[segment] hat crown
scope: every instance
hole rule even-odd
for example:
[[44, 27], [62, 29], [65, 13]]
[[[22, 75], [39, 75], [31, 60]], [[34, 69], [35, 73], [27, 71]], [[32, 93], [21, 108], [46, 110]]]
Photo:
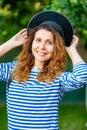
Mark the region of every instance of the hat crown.
[[54, 28], [63, 38], [64, 36], [64, 34], [62, 29], [61, 26], [56, 23], [57, 22], [51, 21], [46, 21], [42, 22], [39, 26], [50, 26]]

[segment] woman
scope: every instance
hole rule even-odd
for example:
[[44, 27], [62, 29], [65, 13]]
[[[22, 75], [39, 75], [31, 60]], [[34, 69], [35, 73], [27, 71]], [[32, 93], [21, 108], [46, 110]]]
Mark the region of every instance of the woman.
[[[8, 87], [7, 88], [7, 101], [8, 123], [8, 129], [11, 130], [59, 130], [58, 121], [58, 106], [61, 99], [64, 93], [75, 89], [83, 87], [87, 82], [87, 65], [83, 60], [78, 53], [76, 49], [76, 47], [78, 43], [78, 37], [74, 35], [73, 34], [72, 42], [67, 45], [66, 44], [66, 40], [62, 34], [61, 36], [61, 32], [62, 31], [58, 30], [60, 27], [56, 26], [52, 22], [48, 24], [48, 20], [44, 25], [43, 21], [41, 24], [31, 27], [32, 19], [28, 26], [28, 32], [26, 28], [22, 30], [8, 41], [0, 46], [0, 53], [1, 57], [3, 55], [10, 50], [15, 47], [23, 45], [23, 49], [22, 51], [17, 58], [17, 60], [13, 62], [5, 63], [1, 63], [0, 66], [0, 79], [3, 80], [8, 81], [10, 76], [11, 76], [11, 80]], [[66, 72], [64, 71], [65, 65], [65, 55], [66, 57], [65, 49], [72, 61], [73, 67], [73, 71], [71, 72]], [[59, 28], [58, 29], [56, 30], [55, 26]], [[49, 14], [49, 11], [45, 12]], [[37, 16], [37, 14], [34, 18], [34, 20]], [[55, 12], [52, 13], [55, 14]]]

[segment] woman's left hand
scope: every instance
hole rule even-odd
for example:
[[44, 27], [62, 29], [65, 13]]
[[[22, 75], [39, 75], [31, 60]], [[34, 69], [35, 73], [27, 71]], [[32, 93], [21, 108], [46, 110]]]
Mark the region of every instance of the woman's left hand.
[[76, 48], [78, 44], [79, 38], [75, 35], [73, 35], [72, 41], [69, 47], [65, 47], [67, 52], [70, 50], [71, 52], [72, 50], [72, 49]]
[[83, 62], [83, 60], [79, 54], [76, 48], [78, 44], [79, 39], [78, 38], [76, 35], [73, 35], [73, 38], [70, 46], [69, 47], [65, 47], [67, 52], [69, 56], [72, 61], [73, 65], [77, 64], [75, 63]]

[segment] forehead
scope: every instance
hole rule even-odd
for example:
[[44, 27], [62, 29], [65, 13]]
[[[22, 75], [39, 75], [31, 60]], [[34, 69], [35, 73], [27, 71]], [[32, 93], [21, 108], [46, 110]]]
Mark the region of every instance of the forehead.
[[36, 37], [49, 38], [53, 39], [53, 35], [52, 32], [45, 29], [38, 29], [40, 30], [36, 31], [35, 36]]

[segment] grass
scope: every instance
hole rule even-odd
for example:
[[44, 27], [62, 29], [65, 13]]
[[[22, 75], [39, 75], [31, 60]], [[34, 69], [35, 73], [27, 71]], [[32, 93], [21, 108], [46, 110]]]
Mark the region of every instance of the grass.
[[5, 105], [0, 105], [0, 130], [7, 130], [7, 120], [6, 107]]
[[86, 112], [85, 105], [60, 105], [59, 110], [59, 118], [60, 130], [87, 130], [86, 124], [87, 120], [87, 116]]
[[[87, 117], [85, 109], [85, 105], [63, 105], [61, 104], [59, 108], [59, 122], [60, 130], [87, 130], [87, 127], [85, 125], [87, 121]], [[6, 107], [5, 105], [1, 105], [0, 108], [0, 130], [7, 130], [7, 118], [6, 111]]]

